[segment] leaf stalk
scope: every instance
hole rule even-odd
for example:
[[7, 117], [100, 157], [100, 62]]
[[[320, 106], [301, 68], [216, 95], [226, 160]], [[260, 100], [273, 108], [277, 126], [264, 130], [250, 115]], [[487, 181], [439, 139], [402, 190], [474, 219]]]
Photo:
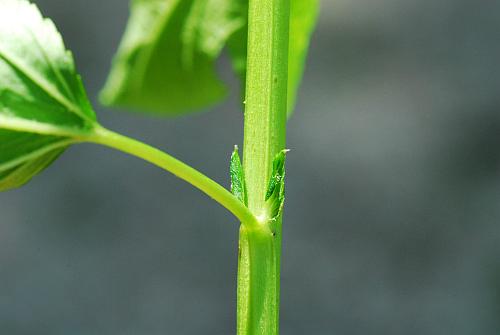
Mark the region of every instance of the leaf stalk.
[[191, 184], [212, 198], [232, 213], [250, 230], [258, 230], [265, 231], [266, 227], [260, 224], [259, 222], [249, 209], [236, 197], [224, 187], [197, 170], [164, 152], [158, 149], [144, 143], [109, 130], [102, 127], [96, 127], [94, 131], [88, 136], [81, 139], [82, 142], [90, 142], [103, 145], [135, 156], [151, 163], [173, 174]]

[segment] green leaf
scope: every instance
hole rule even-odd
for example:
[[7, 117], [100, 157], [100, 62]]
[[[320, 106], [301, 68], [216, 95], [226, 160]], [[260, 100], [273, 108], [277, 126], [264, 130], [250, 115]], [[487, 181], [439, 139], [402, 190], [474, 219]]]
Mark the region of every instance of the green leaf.
[[319, 11], [319, 0], [291, 0], [290, 38], [289, 45], [289, 64], [288, 69], [289, 73], [288, 90], [288, 115], [290, 116], [295, 107], [297, 94], [301, 83], [309, 47], [310, 39], [316, 25]]
[[6, 190], [21, 186], [46, 167], [70, 145], [90, 133], [97, 124], [95, 116], [86, 95], [80, 78], [76, 71], [72, 55], [67, 51], [61, 37], [51, 21], [43, 18], [36, 6], [24, 0], [0, 0], [0, 191]]
[[245, 180], [244, 173], [239, 154], [237, 145], [234, 150], [231, 156], [230, 167], [231, 187], [231, 191], [243, 204], [248, 205], [246, 184]]
[[101, 94], [101, 99], [104, 104], [172, 115], [185, 113], [212, 105], [225, 98], [226, 88], [216, 74], [216, 60], [228, 39], [245, 24], [245, 18], [241, 16], [243, 0], [133, 0], [131, 4], [131, 15], [122, 42], [114, 59], [112, 69], [106, 84]]
[[[319, 11], [319, 0], [290, 0], [290, 28], [288, 78], [288, 116], [291, 116], [295, 107], [297, 94], [303, 74], [309, 46], [310, 39], [316, 25]], [[242, 80], [245, 81], [245, 74], [247, 47], [247, 27], [237, 31], [229, 41], [228, 46], [233, 63], [233, 67]]]
[[284, 204], [285, 196], [285, 165], [286, 155], [289, 150], [281, 150], [275, 157], [273, 161], [273, 167], [267, 193], [266, 194], [265, 198], [268, 209], [268, 214], [271, 219], [274, 220], [278, 218], [281, 215]]
[[[227, 44], [228, 49], [229, 53], [232, 63], [234, 71], [241, 80], [242, 82], [242, 90], [244, 94], [245, 88], [247, 52], [248, 30], [248, 0], [234, 0], [240, 3], [239, 8], [238, 6], [239, 11], [238, 15], [242, 18], [243, 22], [242, 26], [234, 32], [232, 36], [228, 39]], [[242, 98], [246, 95], [242, 94]]]

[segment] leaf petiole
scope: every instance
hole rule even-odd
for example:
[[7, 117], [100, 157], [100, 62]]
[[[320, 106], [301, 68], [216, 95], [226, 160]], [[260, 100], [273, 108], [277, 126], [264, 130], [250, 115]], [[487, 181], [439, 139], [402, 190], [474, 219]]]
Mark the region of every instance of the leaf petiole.
[[216, 182], [200, 172], [186, 164], [164, 152], [158, 149], [139, 141], [98, 126], [94, 130], [90, 135], [81, 139], [82, 142], [89, 142], [103, 145], [135, 156], [151, 163], [173, 174], [191, 184], [212, 198], [228, 210], [238, 218], [247, 229], [252, 230], [268, 230], [267, 225], [261, 224], [248, 208], [235, 196], [225, 188]]

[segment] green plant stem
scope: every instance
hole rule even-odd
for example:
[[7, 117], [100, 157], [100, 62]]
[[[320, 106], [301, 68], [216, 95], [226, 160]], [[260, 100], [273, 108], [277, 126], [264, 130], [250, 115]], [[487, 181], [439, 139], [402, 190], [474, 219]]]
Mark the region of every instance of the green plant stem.
[[215, 200], [231, 212], [242, 222], [244, 222], [248, 230], [261, 229], [256, 220], [255, 216], [235, 196], [222, 186], [198, 171], [164, 152], [160, 150], [141, 142], [103, 128], [97, 127], [92, 134], [81, 139], [84, 142], [90, 142], [99, 144], [116, 149], [140, 158], [153, 164], [169, 172], [186, 181], [199, 189]]
[[258, 230], [249, 231], [243, 223], [240, 232], [240, 243], [238, 281], [238, 335], [277, 335], [279, 331], [279, 297], [281, 238], [281, 219], [271, 222], [266, 209], [265, 197], [272, 169], [272, 163], [276, 154], [285, 148], [287, 103], [288, 59], [290, 0], [249, 0], [248, 56], [247, 61], [244, 155], [244, 166], [248, 195], [248, 204], [251, 211], [258, 218], [262, 225], [267, 225], [272, 231], [272, 235]]

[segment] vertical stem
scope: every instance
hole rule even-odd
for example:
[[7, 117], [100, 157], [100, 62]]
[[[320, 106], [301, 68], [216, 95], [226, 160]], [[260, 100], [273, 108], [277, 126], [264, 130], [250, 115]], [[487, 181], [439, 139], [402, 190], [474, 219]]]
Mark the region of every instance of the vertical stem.
[[[290, 0], [249, 0], [248, 57], [247, 61], [244, 151], [244, 166], [248, 195], [248, 207], [253, 214], [258, 217], [262, 225], [270, 225], [266, 212], [265, 196], [272, 168], [273, 159], [278, 152], [285, 148], [287, 99], [289, 26]], [[264, 230], [250, 229], [242, 225], [240, 232], [240, 240], [238, 282], [238, 335], [277, 335], [279, 331], [279, 296], [281, 237], [281, 219], [272, 225], [273, 235]]]

